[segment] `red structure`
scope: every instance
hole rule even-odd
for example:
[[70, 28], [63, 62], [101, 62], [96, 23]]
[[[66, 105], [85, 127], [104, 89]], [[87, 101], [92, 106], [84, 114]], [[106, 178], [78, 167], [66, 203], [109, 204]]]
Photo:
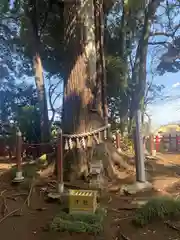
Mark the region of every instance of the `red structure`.
[[119, 132], [117, 130], [116, 135], [116, 148], [119, 149], [120, 149], [121, 140], [121, 136]]
[[159, 151], [160, 147], [161, 138], [158, 134], [155, 138], [155, 148], [157, 152]]
[[156, 151], [159, 152], [163, 151], [172, 152], [177, 152], [175, 151], [179, 152], [180, 150], [180, 137], [179, 135], [173, 136], [170, 134], [167, 136], [160, 136], [158, 135], [154, 137], [155, 147]]

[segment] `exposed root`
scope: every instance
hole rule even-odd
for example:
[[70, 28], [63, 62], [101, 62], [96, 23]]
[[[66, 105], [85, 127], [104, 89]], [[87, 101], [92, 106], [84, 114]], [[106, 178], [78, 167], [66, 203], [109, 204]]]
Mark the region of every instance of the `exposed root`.
[[[130, 165], [127, 160], [128, 156], [126, 156], [126, 160], [122, 155], [122, 153], [118, 152], [116, 148], [114, 147], [112, 143], [106, 142], [105, 145], [105, 150], [107, 153], [109, 157], [114, 164], [118, 164], [120, 167], [121, 168], [125, 169], [126, 170], [134, 170], [134, 166]], [[130, 156], [129, 159], [130, 161]]]
[[[113, 145], [112, 143], [107, 141], [107, 142], [97, 145], [96, 149], [96, 153], [97, 151], [101, 157], [102, 161], [103, 159], [104, 170], [105, 176], [107, 176], [110, 180], [121, 179], [127, 178], [130, 173], [133, 174], [135, 173], [135, 168], [131, 163], [131, 166], [128, 162], [127, 157], [127, 155], [125, 159], [117, 150]], [[129, 157], [130, 160], [133, 157]]]
[[51, 163], [45, 168], [46, 169], [41, 170], [38, 172], [41, 178], [46, 178], [53, 175], [53, 174], [55, 170], [55, 161]]

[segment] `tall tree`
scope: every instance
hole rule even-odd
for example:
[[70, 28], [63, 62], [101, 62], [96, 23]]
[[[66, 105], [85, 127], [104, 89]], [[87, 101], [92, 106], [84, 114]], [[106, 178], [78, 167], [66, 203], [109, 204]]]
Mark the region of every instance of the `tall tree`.
[[[41, 141], [48, 141], [50, 136], [50, 131], [48, 114], [47, 101], [45, 87], [43, 72], [42, 61], [40, 56], [41, 38], [40, 39], [41, 31], [41, 21], [43, 21], [44, 15], [41, 14], [40, 9], [41, 7], [40, 2], [34, 1], [14, 0], [6, 3], [7, 9], [0, 9], [3, 13], [1, 21], [1, 25], [3, 26], [6, 31], [6, 37], [8, 33], [11, 37], [7, 43], [8, 45], [7, 49], [10, 48], [12, 52], [16, 49], [12, 57], [16, 56], [16, 60], [20, 63], [18, 67], [19, 76], [20, 78], [24, 74], [28, 75], [31, 74], [31, 76], [34, 69], [35, 82], [37, 90], [39, 102], [39, 106], [41, 114]], [[12, 71], [12, 62], [6, 62], [8, 66]], [[17, 62], [14, 67], [17, 73]]]
[[[98, 1], [96, 3], [96, 11], [95, 9], [94, 0], [89, 0], [84, 3], [80, 1], [69, 4], [65, 2], [64, 7], [64, 21], [65, 53], [67, 57], [65, 62], [67, 67], [64, 82], [64, 97], [62, 121], [63, 131], [70, 134], [86, 132], [90, 131], [92, 129], [97, 129], [105, 124], [104, 111], [102, 91], [103, 75], [100, 37], [101, 32], [99, 30], [95, 31], [95, 24], [97, 28], [100, 20], [102, 8], [102, 2]], [[88, 164], [89, 158], [87, 152], [81, 149], [76, 149], [76, 154], [74, 151], [70, 151], [65, 158], [65, 162], [72, 161], [69, 165], [71, 169], [71, 177], [73, 177], [72, 171], [73, 169], [75, 174], [81, 176], [82, 174], [86, 175], [88, 172]]]
[[31, 53], [33, 61], [33, 65], [35, 77], [35, 82], [37, 90], [39, 105], [41, 116], [41, 141], [44, 142], [48, 141], [50, 138], [50, 133], [49, 120], [48, 113], [47, 100], [43, 72], [43, 68], [40, 53], [41, 39], [40, 35], [42, 30], [40, 22], [41, 21], [41, 17], [40, 6], [39, 1], [35, 1], [29, 0], [27, 4], [26, 6], [25, 4], [25, 14], [26, 14], [28, 18], [27, 19], [29, 28], [28, 29], [29, 34], [27, 35], [31, 36]]
[[[55, 2], [49, 1], [50, 5], [45, 1], [38, 2], [38, 8], [31, 5], [35, 3], [29, 2], [29, 5], [23, 5], [27, 10], [30, 5], [30, 15], [33, 8], [37, 14], [33, 20], [38, 20], [38, 35], [36, 31], [28, 35], [33, 37], [33, 41], [39, 37], [36, 51], [39, 55], [47, 72], [51, 74], [59, 74], [64, 82], [64, 103], [62, 117], [63, 125], [63, 132], [71, 134], [85, 132], [99, 127], [106, 124], [106, 92], [104, 87], [106, 84], [105, 78], [103, 48], [105, 49], [108, 92], [108, 101], [110, 108], [110, 114], [114, 103], [118, 99], [120, 105], [118, 113], [121, 120], [127, 119], [130, 112], [132, 119], [139, 106], [139, 104], [143, 98], [146, 84], [146, 59], [148, 51], [148, 41], [151, 40], [152, 34], [153, 21], [158, 19], [157, 9], [163, 1], [149, 1], [146, 9], [144, 4], [147, 1], [138, 1], [139, 5], [134, 6], [133, 1], [120, 1], [112, 7], [112, 1], [104, 1], [104, 6], [101, 0], [89, 0], [83, 6], [82, 1], [75, 1]], [[65, 158], [65, 163], [71, 162], [71, 172], [76, 172], [76, 175], [86, 174], [88, 170], [88, 165], [87, 163], [90, 159], [88, 152], [77, 149], [74, 151], [69, 151]], [[32, 50], [32, 40], [26, 38], [24, 42], [25, 56], [27, 56], [28, 50]], [[33, 29], [34, 24], [29, 28], [28, 22], [32, 17], [28, 15], [27, 21], [21, 21], [24, 25], [22, 29]], [[105, 33], [105, 40], [106, 45], [103, 47], [103, 33]], [[104, 32], [103, 21], [106, 25], [106, 31]], [[107, 13], [111, 9], [109, 17]], [[42, 23], [41, 28], [39, 24]]]
[[40, 118], [38, 102], [36, 91], [35, 87], [25, 82], [20, 83], [16, 83], [11, 81], [2, 81], [0, 84], [0, 123], [9, 125], [7, 124], [13, 123], [13, 125], [18, 126], [20, 129], [27, 142], [31, 142], [35, 143], [40, 142]]

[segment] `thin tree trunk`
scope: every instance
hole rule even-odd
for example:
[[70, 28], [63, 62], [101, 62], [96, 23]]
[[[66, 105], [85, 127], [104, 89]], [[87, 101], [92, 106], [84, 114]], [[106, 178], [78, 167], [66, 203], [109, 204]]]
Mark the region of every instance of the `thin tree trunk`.
[[[150, 32], [150, 30], [154, 15], [157, 8], [162, 0], [152, 0], [148, 5], [148, 6], [145, 10], [144, 24], [143, 28], [142, 35], [139, 41], [133, 70], [132, 75], [132, 80], [135, 85], [135, 88], [132, 95], [131, 106], [131, 117], [136, 116], [135, 120], [136, 122], [136, 135], [135, 139], [136, 143], [134, 142], [135, 143], [137, 147], [135, 147], [135, 154], [137, 162], [136, 171], [137, 169], [137, 180], [140, 181], [144, 182], [145, 180], [144, 158], [144, 156], [143, 141], [141, 131], [140, 122], [143, 119], [139, 119], [141, 112], [141, 108], [140, 103], [143, 98], [145, 94], [146, 80], [146, 64], [148, 47], [148, 43]], [[139, 172], [138, 170], [139, 167]]]
[[46, 96], [45, 85], [44, 80], [42, 63], [40, 55], [40, 40], [39, 25], [40, 27], [39, 20], [38, 4], [37, 0], [29, 0], [27, 5], [26, 14], [29, 18], [29, 33], [32, 38], [32, 49], [33, 65], [35, 77], [35, 82], [37, 90], [38, 100], [41, 119], [40, 118], [41, 124], [41, 142], [45, 142], [49, 141], [50, 137], [50, 127], [48, 115], [47, 99]]
[[144, 26], [143, 25], [142, 35], [139, 41], [137, 50], [136, 52], [136, 56], [134, 66], [132, 73], [132, 81], [135, 86], [135, 88], [132, 94], [131, 107], [131, 114], [133, 118], [135, 112], [139, 107], [140, 102], [144, 96], [145, 92], [146, 82], [146, 62], [147, 58], [148, 44], [151, 26], [153, 21], [153, 18], [157, 8], [158, 8], [160, 4], [163, 0], [152, 0], [148, 5], [148, 6], [145, 11]]
[[44, 80], [43, 73], [42, 63], [39, 54], [36, 54], [36, 55], [33, 60], [35, 61], [33, 61], [35, 76], [35, 82], [37, 90], [39, 105], [41, 120], [40, 118], [41, 124], [41, 140], [42, 142], [46, 142], [49, 141], [50, 135], [49, 123], [48, 112], [47, 102], [46, 95]]
[[103, 116], [105, 122], [108, 123], [108, 115], [107, 96], [107, 91], [106, 93], [107, 87], [106, 74], [105, 63], [104, 44], [104, 20], [103, 4], [103, 0], [94, 0], [94, 4], [95, 24], [95, 31], [96, 47], [96, 51], [97, 55], [96, 58], [97, 58], [96, 62], [97, 74], [96, 78], [97, 86], [99, 83], [99, 90], [101, 90], [100, 98], [102, 106]]

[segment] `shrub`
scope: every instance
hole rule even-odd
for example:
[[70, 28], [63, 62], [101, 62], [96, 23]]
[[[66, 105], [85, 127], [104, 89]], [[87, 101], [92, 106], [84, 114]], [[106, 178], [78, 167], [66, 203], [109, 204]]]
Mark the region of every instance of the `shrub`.
[[143, 206], [139, 209], [137, 210], [135, 214], [135, 219], [134, 217], [133, 222], [137, 225], [142, 226], [146, 225], [154, 220], [162, 219], [160, 220], [162, 220], [166, 218], [167, 217], [174, 217], [180, 215], [180, 200], [176, 200], [172, 198], [166, 196], [162, 197], [157, 197], [150, 200]]

